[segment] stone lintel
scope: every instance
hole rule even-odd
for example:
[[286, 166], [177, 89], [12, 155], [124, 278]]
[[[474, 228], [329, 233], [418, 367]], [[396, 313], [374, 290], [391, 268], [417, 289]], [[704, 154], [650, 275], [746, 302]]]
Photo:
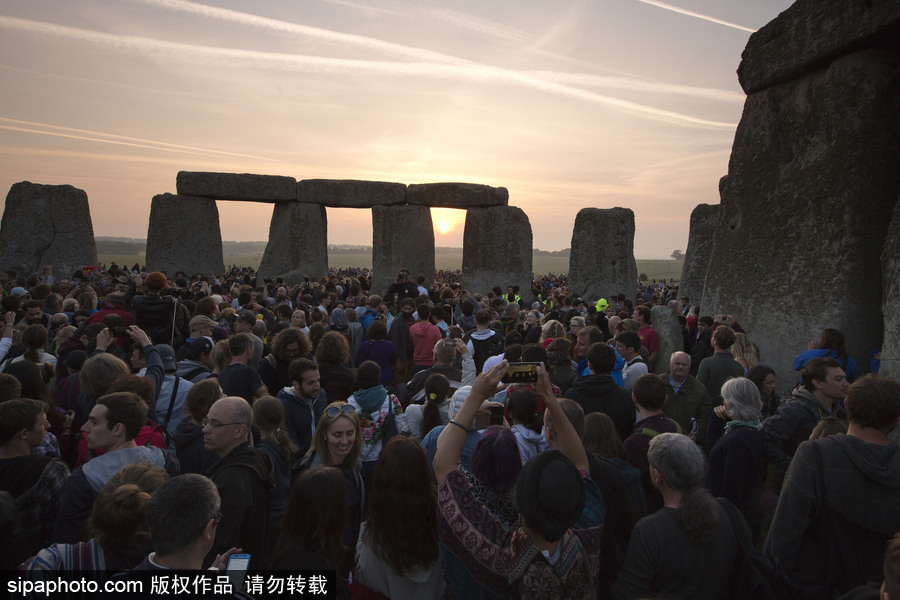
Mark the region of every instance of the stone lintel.
[[299, 181], [297, 185], [297, 200], [302, 203], [320, 204], [328, 207], [343, 208], [371, 208], [375, 206], [396, 205], [405, 205], [406, 185], [401, 183], [355, 180], [308, 179]]
[[509, 193], [507, 188], [467, 183], [429, 183], [427, 184], [412, 184], [407, 187], [406, 202], [411, 205], [426, 205], [432, 207], [452, 208], [463, 209], [473, 207], [496, 206], [504, 206], [509, 204]]
[[269, 203], [297, 200], [297, 181], [292, 177], [268, 175], [181, 171], [177, 174], [176, 187], [178, 195], [198, 196], [220, 200], [233, 200]]

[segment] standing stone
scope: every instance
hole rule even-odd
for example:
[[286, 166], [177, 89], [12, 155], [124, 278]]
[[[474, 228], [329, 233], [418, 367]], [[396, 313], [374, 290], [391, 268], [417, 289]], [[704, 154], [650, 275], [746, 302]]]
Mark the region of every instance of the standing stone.
[[798, 78], [813, 70], [825, 67], [838, 56], [849, 54], [865, 47], [897, 47], [900, 39], [900, 4], [895, 0], [867, 0], [863, 2], [856, 0], [797, 0], [778, 17], [751, 35], [737, 72], [742, 88], [749, 94], [773, 85]]
[[398, 183], [352, 180], [337, 180], [313, 179], [298, 181], [297, 190], [297, 198], [298, 202], [320, 204], [330, 207], [349, 208], [370, 208], [377, 205], [396, 205], [405, 204], [406, 184]]
[[[863, 50], [835, 59], [829, 66], [784, 84], [772, 86], [748, 96], [736, 134], [727, 177], [720, 186], [722, 212], [717, 223], [702, 302], [705, 314], [734, 314], [761, 349], [762, 361], [775, 369], [780, 390], [799, 379], [791, 365], [792, 358], [805, 349], [804, 339], [817, 338], [824, 327], [838, 328], [846, 335], [848, 352], [865, 371], [869, 350], [881, 347], [884, 322], [881, 315], [882, 277], [880, 260], [889, 222], [900, 191], [897, 167], [900, 163], [900, 88], [898, 84], [899, 51]], [[750, 42], [744, 56], [757, 51]]]
[[5, 270], [14, 270], [20, 275], [27, 276], [34, 274], [41, 275], [44, 265], [52, 265], [55, 278], [70, 278], [75, 270], [87, 265], [98, 265], [98, 260], [87, 196], [85, 192], [68, 185], [41, 185], [25, 181], [14, 184], [8, 193], [0, 227], [0, 262]]
[[430, 183], [408, 185], [406, 196], [406, 203], [413, 205], [425, 205], [433, 207], [452, 208], [462, 209], [479, 206], [503, 206], [508, 205], [509, 194], [507, 188], [467, 183]]
[[435, 267], [434, 233], [430, 210], [427, 206], [374, 206], [372, 210], [373, 232], [373, 271], [372, 292], [383, 296], [389, 287], [395, 280], [401, 268], [409, 269], [412, 282], [415, 283], [418, 276], [424, 276], [426, 280], [425, 286], [429, 288], [434, 279]]
[[607, 298], [624, 292], [628, 298], [634, 297], [638, 276], [633, 250], [635, 227], [634, 212], [629, 209], [616, 207], [610, 209], [584, 208], [578, 212], [573, 230], [569, 266], [569, 290], [592, 303], [601, 298]]
[[178, 194], [198, 196], [222, 200], [235, 200], [271, 203], [286, 201], [297, 201], [297, 182], [293, 177], [267, 175], [180, 171], [176, 177], [176, 190]]
[[651, 319], [652, 327], [658, 336], [659, 348], [654, 370], [658, 374], [668, 373], [669, 363], [671, 355], [675, 352], [684, 350], [683, 341], [678, 315], [667, 306], [663, 305], [652, 306], [651, 313]]
[[485, 293], [495, 286], [499, 286], [505, 291], [508, 286], [519, 286], [521, 296], [527, 297], [531, 288], [533, 273], [532, 267], [533, 237], [531, 226], [527, 216], [520, 208], [511, 206], [469, 208], [467, 212], [464, 233], [463, 262], [462, 266], [463, 288], [472, 293]]
[[716, 220], [720, 211], [720, 205], [699, 204], [691, 213], [690, 222], [689, 238], [682, 270], [679, 289], [679, 296], [687, 296], [692, 305], [699, 305], [701, 298], [709, 260]]
[[292, 203], [276, 203], [273, 212], [270, 226], [268, 242], [257, 275], [258, 282], [268, 278], [284, 277], [287, 284], [299, 283], [303, 276], [316, 277], [326, 276], [328, 272], [327, 237], [327, 220], [325, 207], [319, 204]]
[[216, 201], [209, 198], [167, 194], [153, 196], [151, 204], [146, 251], [146, 263], [148, 271], [162, 271], [172, 278], [178, 270], [183, 271], [190, 276], [197, 273], [218, 274], [224, 270], [222, 242]]
[[883, 296], [882, 311], [884, 318], [884, 342], [881, 348], [881, 364], [878, 373], [900, 379], [900, 201], [895, 207], [886, 239], [882, 256], [882, 268]]

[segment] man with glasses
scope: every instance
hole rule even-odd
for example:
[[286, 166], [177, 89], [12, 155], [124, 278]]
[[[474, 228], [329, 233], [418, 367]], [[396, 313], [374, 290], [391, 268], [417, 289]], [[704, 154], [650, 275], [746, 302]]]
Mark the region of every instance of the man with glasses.
[[250, 569], [261, 569], [265, 564], [265, 556], [271, 534], [269, 530], [269, 491], [274, 485], [274, 468], [268, 456], [251, 447], [248, 441], [253, 414], [250, 404], [240, 397], [226, 397], [215, 402], [202, 422], [204, 447], [216, 453], [221, 458], [209, 468], [207, 475], [216, 484], [221, 500], [221, 513], [225, 516], [217, 529], [212, 548], [207, 554], [204, 564], [211, 564], [217, 556], [233, 548], [242, 548], [244, 552], [251, 555]]

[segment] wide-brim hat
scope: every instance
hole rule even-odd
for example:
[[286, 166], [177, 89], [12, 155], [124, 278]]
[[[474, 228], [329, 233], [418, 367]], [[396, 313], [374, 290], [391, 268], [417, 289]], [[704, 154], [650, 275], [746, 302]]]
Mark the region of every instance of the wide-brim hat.
[[516, 494], [518, 507], [528, 526], [549, 542], [557, 541], [578, 519], [584, 510], [585, 500], [584, 482], [580, 473], [573, 463], [559, 450], [548, 450], [537, 454], [524, 464], [517, 481]]

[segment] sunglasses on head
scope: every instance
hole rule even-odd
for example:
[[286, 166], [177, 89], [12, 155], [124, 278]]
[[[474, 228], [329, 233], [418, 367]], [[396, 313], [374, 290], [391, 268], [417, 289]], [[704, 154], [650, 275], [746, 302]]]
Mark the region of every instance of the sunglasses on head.
[[346, 404], [339, 406], [330, 406], [326, 408], [324, 412], [327, 417], [334, 418], [343, 415], [353, 414], [356, 412], [356, 408], [352, 405], [348, 404]]

